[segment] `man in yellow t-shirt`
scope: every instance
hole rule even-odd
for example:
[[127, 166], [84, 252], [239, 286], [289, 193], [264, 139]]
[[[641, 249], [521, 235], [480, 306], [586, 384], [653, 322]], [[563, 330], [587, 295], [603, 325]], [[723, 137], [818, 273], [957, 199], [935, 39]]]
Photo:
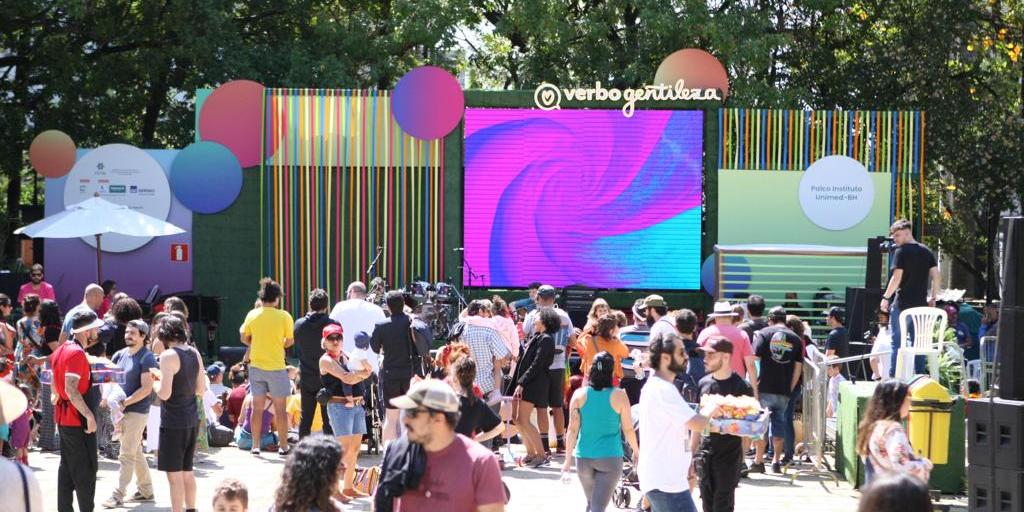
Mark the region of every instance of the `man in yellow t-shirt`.
[[[250, 362], [249, 377], [254, 410], [261, 410], [265, 407], [266, 395], [270, 394], [274, 409], [274, 419], [280, 442], [279, 455], [286, 456], [291, 450], [287, 442], [288, 427], [286, 413], [286, 400], [291, 394], [291, 384], [286, 370], [285, 349], [293, 345], [293, 319], [289, 313], [278, 308], [282, 292], [279, 284], [268, 277], [260, 280], [260, 288], [258, 295], [260, 306], [249, 312], [240, 330], [242, 344], [248, 345]], [[262, 416], [254, 414], [251, 421], [253, 432], [261, 431]], [[254, 446], [252, 453], [259, 456], [259, 446]]]

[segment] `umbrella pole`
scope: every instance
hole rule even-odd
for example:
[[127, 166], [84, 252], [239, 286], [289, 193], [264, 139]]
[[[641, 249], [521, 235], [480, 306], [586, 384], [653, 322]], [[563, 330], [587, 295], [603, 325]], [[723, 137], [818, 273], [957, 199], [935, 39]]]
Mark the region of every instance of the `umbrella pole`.
[[102, 282], [101, 273], [102, 263], [101, 234], [95, 234], [96, 241], [97, 263], [97, 279], [96, 283], [98, 284]]

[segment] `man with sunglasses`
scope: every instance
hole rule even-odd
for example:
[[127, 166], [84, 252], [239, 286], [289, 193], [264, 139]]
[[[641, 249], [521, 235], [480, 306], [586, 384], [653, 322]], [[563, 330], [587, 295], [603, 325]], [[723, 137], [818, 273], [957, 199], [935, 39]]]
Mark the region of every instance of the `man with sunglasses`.
[[[426, 454], [426, 466], [418, 488], [405, 491], [397, 501], [396, 512], [430, 510], [452, 512], [503, 512], [506, 497], [496, 456], [489, 450], [473, 440], [455, 432], [459, 417], [460, 401], [454, 390], [442, 380], [428, 379], [417, 383], [404, 395], [392, 399], [389, 403], [403, 412], [402, 422], [406, 430], [408, 441], [422, 446]], [[380, 481], [386, 481], [386, 475], [381, 475]]]
[[30, 282], [24, 284], [20, 287], [17, 302], [19, 304], [23, 303], [24, 297], [30, 294], [34, 294], [39, 296], [40, 302], [44, 300], [57, 300], [53, 286], [49, 283], [43, 280], [44, 277], [43, 266], [39, 263], [32, 265], [30, 272]]

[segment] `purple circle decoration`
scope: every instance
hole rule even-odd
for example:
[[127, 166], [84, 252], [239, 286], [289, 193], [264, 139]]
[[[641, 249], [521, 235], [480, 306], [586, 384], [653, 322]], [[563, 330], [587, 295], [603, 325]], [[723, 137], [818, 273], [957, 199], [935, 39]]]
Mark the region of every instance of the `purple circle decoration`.
[[392, 114], [402, 130], [416, 138], [430, 140], [444, 137], [454, 129], [462, 119], [465, 103], [463, 92], [457, 79], [447, 71], [435, 66], [421, 66], [406, 73], [399, 81], [394, 89], [391, 100]]
[[238, 160], [231, 150], [219, 143], [203, 141], [191, 144], [179, 152], [172, 163], [169, 175], [171, 188], [176, 198], [185, 206], [194, 212], [208, 214], [220, 212], [232, 204], [240, 193], [243, 181], [242, 168]]
[[261, 139], [262, 135], [264, 86], [256, 82], [247, 80], [232, 80], [216, 88], [203, 103], [199, 116], [199, 128], [200, 140], [218, 142], [232, 151], [243, 168], [260, 165]]

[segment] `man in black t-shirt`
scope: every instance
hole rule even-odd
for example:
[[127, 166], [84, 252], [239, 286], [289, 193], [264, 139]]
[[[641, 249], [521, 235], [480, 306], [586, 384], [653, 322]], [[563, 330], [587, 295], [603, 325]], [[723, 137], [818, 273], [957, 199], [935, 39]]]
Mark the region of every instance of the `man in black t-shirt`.
[[840, 358], [849, 356], [849, 334], [848, 330], [845, 326], [845, 309], [836, 306], [829, 309], [827, 313], [827, 324], [831, 329], [827, 337], [825, 345], [825, 353], [826, 357], [834, 356]]
[[[741, 438], [733, 435], [713, 433], [703, 439], [698, 435], [691, 436], [692, 451], [698, 453], [699, 460], [700, 493], [702, 502], [702, 510], [709, 512], [731, 512], [734, 508], [734, 494], [739, 482], [743, 451]], [[732, 370], [731, 363], [733, 348], [732, 343], [724, 338], [716, 338], [711, 340], [701, 348], [706, 354], [704, 363], [708, 373], [699, 381], [700, 395], [716, 395], [753, 396], [753, 389], [748, 383]]]
[[[897, 354], [900, 347], [901, 328], [899, 317], [900, 311], [915, 307], [935, 306], [935, 298], [940, 292], [940, 279], [935, 256], [929, 248], [915, 241], [911, 230], [912, 224], [903, 218], [893, 223], [890, 229], [890, 233], [897, 247], [893, 255], [891, 276], [880, 305], [881, 311], [889, 311], [892, 336], [891, 372], [895, 371]], [[928, 296], [929, 280], [931, 281], [931, 297]]]
[[[759, 396], [762, 407], [770, 410], [771, 436], [774, 450], [772, 468], [774, 473], [781, 473], [780, 457], [784, 454], [783, 444], [786, 433], [793, 426], [787, 422], [785, 413], [792, 394], [800, 378], [803, 359], [803, 343], [800, 337], [785, 326], [786, 312], [780, 305], [769, 310], [769, 326], [757, 332], [754, 341], [754, 349], [755, 357], [760, 360], [760, 369], [758, 377]], [[751, 468], [750, 472], [764, 472], [763, 460], [766, 449], [766, 442], [762, 440], [756, 443], [755, 461]]]
[[748, 319], [743, 322], [739, 325], [740, 329], [747, 333], [749, 339], [753, 340], [756, 332], [768, 326], [767, 322], [763, 316], [766, 306], [763, 296], [754, 294], [747, 298], [747, 307]]
[[[323, 328], [329, 324], [338, 324], [327, 315], [329, 303], [328, 293], [321, 289], [314, 289], [310, 293], [308, 301], [309, 312], [294, 323], [293, 332], [297, 354], [299, 358], [300, 382], [300, 414], [299, 435], [300, 439], [310, 434], [317, 405], [315, 396], [323, 386], [319, 368], [319, 360], [325, 352], [321, 345]], [[323, 434], [334, 435], [329, 421], [323, 421]], [[320, 405], [321, 418], [328, 419], [325, 405]]]

